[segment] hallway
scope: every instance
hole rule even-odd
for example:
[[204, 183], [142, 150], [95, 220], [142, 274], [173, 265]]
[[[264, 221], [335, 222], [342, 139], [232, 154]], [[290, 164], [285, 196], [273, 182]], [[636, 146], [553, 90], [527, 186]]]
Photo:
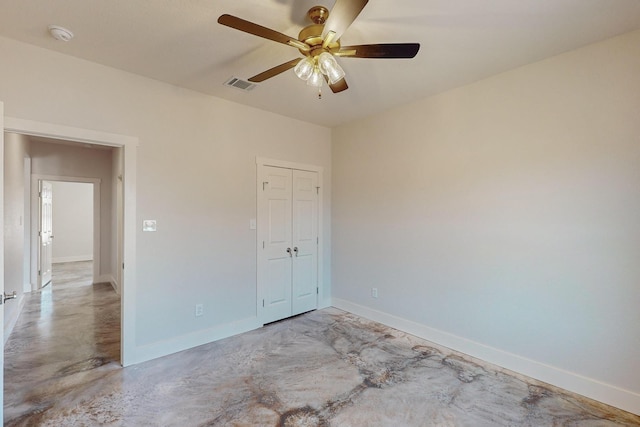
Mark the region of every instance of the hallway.
[[60, 403], [61, 395], [73, 394], [72, 390], [76, 385], [84, 384], [102, 376], [107, 372], [120, 369], [120, 299], [109, 283], [92, 285], [92, 261], [60, 264], [54, 264], [52, 282], [40, 291], [27, 294], [24, 308], [12, 333], [5, 346], [5, 362], [4, 407], [5, 425], [37, 425], [37, 415]]

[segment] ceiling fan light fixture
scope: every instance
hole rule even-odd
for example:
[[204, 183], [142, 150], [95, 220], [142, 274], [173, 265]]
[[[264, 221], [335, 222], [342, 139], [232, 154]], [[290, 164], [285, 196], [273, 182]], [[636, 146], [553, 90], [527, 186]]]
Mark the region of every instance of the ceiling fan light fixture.
[[340, 66], [335, 59], [329, 52], [324, 52], [319, 55], [317, 60], [320, 71], [327, 76], [327, 77], [331, 85], [336, 83], [345, 77], [345, 72]]
[[338, 65], [336, 63], [336, 67], [333, 69], [331, 71], [327, 76], [331, 85], [335, 84], [344, 78], [345, 77], [345, 73], [343, 69]]
[[420, 43], [390, 43], [341, 46], [340, 40], [343, 34], [351, 25], [367, 4], [369, 0], [335, 0], [331, 11], [322, 6], [316, 6], [310, 9], [307, 15], [313, 23], [301, 29], [297, 39], [274, 30], [229, 14], [223, 14], [218, 19], [218, 23], [240, 31], [293, 47], [298, 49], [304, 57], [291, 60], [249, 78], [249, 82], [261, 82], [293, 68], [297, 77], [307, 82], [307, 85], [317, 87], [319, 97], [321, 97], [321, 89], [325, 80], [334, 94], [348, 89], [344, 71], [337, 61], [335, 57], [403, 59], [415, 57], [420, 47]]
[[318, 68], [317, 65], [316, 68], [315, 66], [311, 75], [307, 81], [307, 85], [316, 87], [321, 88], [324, 80], [324, 79], [322, 74]]
[[311, 57], [305, 57], [304, 59], [298, 62], [294, 69], [295, 74], [301, 79], [307, 81], [312, 75], [315, 67], [315, 63]]
[[317, 58], [318, 65], [320, 69], [323, 74], [328, 74], [328, 71], [336, 65], [337, 63], [332, 55], [327, 52], [322, 52]]

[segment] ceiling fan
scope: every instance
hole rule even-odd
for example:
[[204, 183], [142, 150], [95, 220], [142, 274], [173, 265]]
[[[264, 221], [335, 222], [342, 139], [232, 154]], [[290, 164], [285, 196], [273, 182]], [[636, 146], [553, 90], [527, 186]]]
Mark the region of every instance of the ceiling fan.
[[323, 6], [314, 6], [306, 13], [312, 24], [302, 29], [297, 39], [232, 15], [224, 14], [219, 17], [218, 23], [248, 33], [297, 48], [304, 57], [293, 59], [247, 79], [251, 82], [262, 82], [294, 67], [295, 74], [309, 85], [317, 87], [321, 98], [320, 90], [325, 80], [333, 92], [338, 93], [348, 89], [344, 72], [334, 57], [357, 58], [376, 58], [391, 59], [415, 57], [420, 47], [419, 43], [396, 43], [341, 46], [340, 38], [364, 8], [369, 0], [336, 0], [331, 12]]

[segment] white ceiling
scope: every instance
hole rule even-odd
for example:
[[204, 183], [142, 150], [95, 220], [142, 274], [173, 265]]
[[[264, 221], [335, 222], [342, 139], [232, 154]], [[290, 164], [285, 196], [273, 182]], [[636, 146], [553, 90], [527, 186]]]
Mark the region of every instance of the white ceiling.
[[[216, 19], [223, 13], [231, 14], [295, 37], [306, 23], [306, 11], [317, 3], [332, 8], [333, 0], [91, 0], [0, 0], [0, 35], [240, 103], [322, 125], [332, 126], [438, 93], [529, 63], [626, 32], [640, 28], [640, 0], [371, 0], [342, 38], [342, 45], [374, 43], [419, 42], [422, 48], [415, 59], [393, 60], [340, 58], [350, 89], [335, 95], [326, 87], [319, 101], [315, 91], [289, 71], [260, 84], [253, 91], [244, 92], [222, 85], [232, 76], [244, 79], [301, 55], [296, 49], [219, 25]], [[49, 24], [61, 25], [73, 31], [76, 37], [67, 43], [54, 40], [46, 33]]]

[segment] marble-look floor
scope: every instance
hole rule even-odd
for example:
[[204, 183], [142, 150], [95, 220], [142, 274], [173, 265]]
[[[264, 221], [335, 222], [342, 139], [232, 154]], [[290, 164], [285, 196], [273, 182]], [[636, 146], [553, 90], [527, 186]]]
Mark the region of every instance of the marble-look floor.
[[34, 298], [29, 302], [6, 347], [5, 372], [5, 426], [16, 426], [352, 426], [639, 426], [640, 417], [562, 391], [547, 385], [516, 376], [488, 364], [476, 362], [407, 334], [332, 308], [312, 312], [253, 331], [124, 369], [118, 365], [119, 314], [117, 297], [108, 284], [55, 291], [52, 298]]
[[82, 286], [89, 286], [93, 284], [93, 261], [79, 261], [75, 262], [57, 263], [52, 265], [52, 277], [51, 286], [57, 290], [59, 289], [74, 288]]

